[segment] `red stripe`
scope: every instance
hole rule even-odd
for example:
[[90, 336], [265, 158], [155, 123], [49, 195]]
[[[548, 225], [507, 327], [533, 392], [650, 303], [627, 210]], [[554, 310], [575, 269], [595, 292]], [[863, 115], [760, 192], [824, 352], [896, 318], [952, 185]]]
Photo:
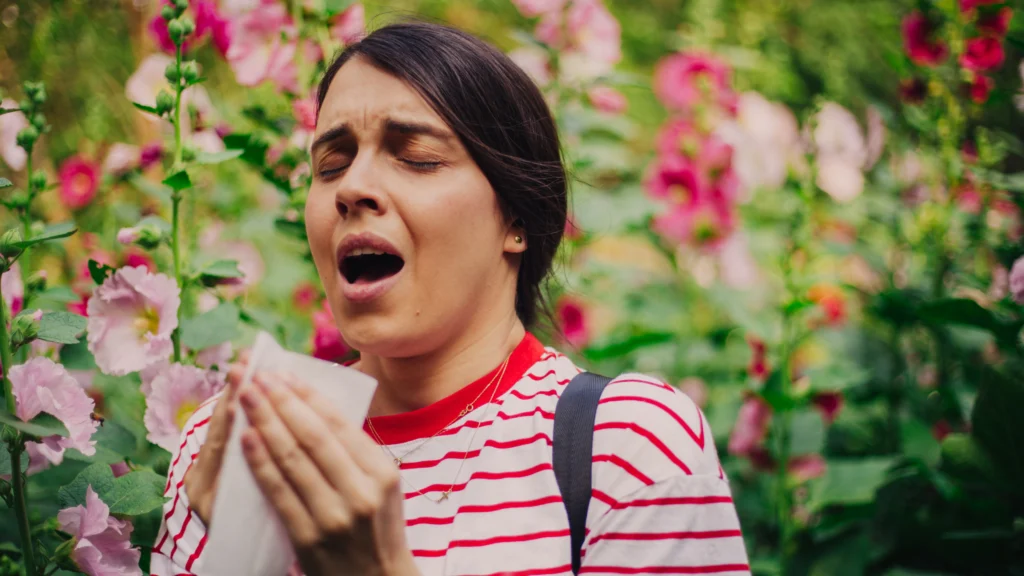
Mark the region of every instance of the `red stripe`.
[[451, 492], [458, 492], [466, 488], [469, 482], [477, 479], [484, 480], [498, 480], [502, 479], [527, 477], [542, 471], [553, 470], [552, 463], [542, 463], [527, 469], [515, 471], [495, 473], [495, 472], [474, 472], [467, 481], [461, 484], [452, 485], [448, 484], [435, 484], [422, 489], [417, 492], [409, 492], [404, 495], [405, 499], [410, 499], [420, 495], [420, 493], [441, 492], [451, 489]]
[[659, 566], [637, 567], [607, 566], [582, 566], [579, 573], [643, 574], [704, 574], [743, 571], [750, 572], [749, 564], [721, 564], [719, 565], [693, 566]]
[[[498, 412], [495, 417], [488, 421], [469, 420], [457, 426], [437, 434], [437, 437], [447, 436], [455, 434], [464, 428], [481, 428], [489, 426], [493, 424], [495, 418], [505, 421], [518, 418], [530, 416], [539, 412], [545, 419], [554, 419], [554, 413], [544, 411], [539, 406], [530, 411], [513, 414], [508, 414], [504, 412]], [[500, 405], [503, 403], [499, 401], [493, 404]]]
[[526, 376], [530, 378], [531, 380], [536, 381], [540, 381], [556, 373], [555, 369], [552, 369], [542, 375], [537, 376], [532, 374], [527, 373]]
[[[520, 501], [506, 502], [488, 505], [471, 505], [461, 506], [455, 514], [486, 513], [512, 509], [532, 508], [555, 503], [562, 504], [562, 499], [560, 495], [555, 495], [527, 501]], [[443, 525], [452, 523], [455, 517], [455, 516], [448, 517], [422, 517], [409, 520], [405, 523], [407, 527], [424, 524], [431, 525]]]
[[592, 490], [592, 498], [599, 500], [609, 506], [614, 507], [618, 502], [614, 499], [605, 493], [595, 489], [596, 490]]
[[482, 547], [497, 544], [533, 541], [548, 538], [565, 537], [569, 536], [570, 532], [567, 528], [563, 530], [547, 531], [518, 535], [499, 536], [483, 539], [471, 540], [467, 539], [463, 540], [454, 540], [450, 542], [447, 548], [435, 550], [412, 550], [413, 557], [442, 557], [446, 555], [448, 551], [454, 548]]
[[695, 497], [674, 497], [664, 498], [642, 499], [625, 502], [618, 502], [612, 507], [619, 509], [634, 507], [662, 506], [683, 505], [697, 505], [730, 504], [734, 501], [728, 496], [697, 496]]
[[177, 544], [180, 539], [184, 534], [187, 527], [192, 517], [192, 513], [190, 509], [185, 519], [179, 532], [173, 539], [173, 544], [171, 552], [168, 557], [173, 560], [174, 555], [177, 549]]
[[609, 383], [611, 384], [634, 383], [639, 383], [646, 384], [654, 386], [668, 390], [673, 392], [677, 391], [674, 388], [665, 383], [647, 380], [635, 379], [616, 379]]
[[[522, 400], [531, 400], [538, 396], [544, 395], [549, 396], [557, 396], [558, 391], [554, 389], [543, 389], [528, 395], [523, 394], [514, 388], [510, 393], [510, 394]], [[557, 385], [563, 385], [569, 381], [567, 380], [564, 382], [558, 382]]]
[[204, 548], [207, 541], [207, 533], [204, 533], [197, 548], [189, 558], [186, 564], [185, 569], [191, 571], [193, 563], [198, 559]]
[[675, 464], [688, 475], [692, 474], [691, 470], [677, 457], [672, 452], [664, 443], [651, 432], [636, 424], [624, 422], [607, 422], [595, 425], [595, 432], [600, 430], [611, 429], [621, 429], [630, 430], [646, 438], [666, 456], [671, 461]]
[[197, 429], [207, 424], [213, 416], [211, 416], [197, 423], [185, 433], [177, 455], [175, 459], [172, 463], [169, 469], [168, 480], [164, 492], [166, 493], [171, 484], [171, 479], [174, 469], [178, 463], [187, 443], [188, 437], [192, 435]]
[[727, 538], [742, 537], [740, 530], [711, 530], [707, 531], [687, 531], [652, 533], [642, 533], [610, 532], [599, 534], [589, 541], [590, 546], [601, 540], [657, 541], [662, 540], [718, 539]]
[[556, 574], [560, 574], [571, 571], [572, 567], [570, 563], [565, 565], [549, 568], [539, 568], [516, 571], [508, 571], [498, 572], [479, 576], [542, 576]]
[[680, 417], [676, 412], [660, 402], [651, 398], [638, 396], [622, 396], [618, 397], [604, 398], [599, 401], [599, 405], [612, 402], [633, 401], [646, 403], [658, 407], [673, 418], [680, 425], [685, 429], [687, 433], [698, 445], [703, 450], [705, 445], [705, 441], [703, 424], [703, 420], [698, 411], [698, 419], [700, 423], [700, 435], [695, 434], [689, 424]]
[[607, 462], [615, 465], [621, 468], [640, 481], [649, 486], [654, 484], [654, 481], [649, 478], [628, 462], [618, 456], [608, 454], [610, 455], [598, 455], [593, 457], [593, 462]]
[[[165, 514], [164, 519], [165, 524], [173, 515], [176, 510], [182, 487], [184, 483], [184, 479], [198, 455], [198, 454], [191, 454], [191, 460], [185, 471], [181, 480], [175, 485], [175, 496], [170, 510]], [[169, 531], [168, 529], [156, 547], [157, 549], [161, 548], [166, 541]], [[186, 509], [188, 514], [191, 515], [191, 509], [187, 507]]]
[[496, 450], [502, 450], [509, 449], [531, 444], [542, 439], [546, 441], [548, 445], [552, 445], [552, 439], [547, 435], [541, 432], [526, 438], [504, 441], [489, 440], [485, 442], [482, 448], [467, 452], [463, 451], [461, 452], [453, 451], [446, 454], [439, 459], [410, 462], [409, 463], [403, 462], [400, 467], [403, 470], [412, 469], [429, 468], [434, 466], [445, 460], [458, 458], [467, 460], [478, 457], [483, 448], [493, 448]]

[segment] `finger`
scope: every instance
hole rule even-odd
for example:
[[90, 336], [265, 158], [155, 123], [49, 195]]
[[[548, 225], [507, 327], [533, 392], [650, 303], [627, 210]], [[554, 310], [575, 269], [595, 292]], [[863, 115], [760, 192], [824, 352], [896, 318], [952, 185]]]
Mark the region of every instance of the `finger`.
[[205, 480], [211, 480], [218, 474], [235, 414], [234, 398], [237, 392], [238, 384], [229, 380], [221, 393], [211, 417], [209, 429], [201, 451], [201, 458], [197, 464], [198, 469]]
[[329, 482], [316, 464], [305, 451], [293, 434], [277, 414], [274, 404], [279, 399], [269, 397], [269, 389], [275, 386], [284, 387], [281, 383], [267, 384], [274, 377], [261, 373], [256, 379], [257, 385], [242, 391], [241, 401], [252, 426], [258, 433], [271, 458], [286, 480], [291, 483], [297, 494], [321, 525], [347, 524], [350, 520], [348, 511], [334, 486]]
[[319, 535], [315, 522], [289, 482], [284, 477], [264, 443], [260, 434], [254, 429], [250, 428], [243, 433], [242, 438], [243, 453], [259, 487], [279, 516], [294, 544], [301, 547], [309, 547], [315, 543]]
[[[271, 405], [305, 451], [312, 459], [326, 479], [340, 492], [347, 505], [355, 514], [365, 516], [373, 513], [381, 504], [382, 492], [371, 473], [360, 466], [360, 458], [349, 452], [326, 421], [309, 405], [296, 395], [293, 389], [295, 379], [288, 376], [281, 376], [282, 385], [271, 387], [266, 393]], [[380, 447], [371, 444], [368, 449], [380, 453]]]

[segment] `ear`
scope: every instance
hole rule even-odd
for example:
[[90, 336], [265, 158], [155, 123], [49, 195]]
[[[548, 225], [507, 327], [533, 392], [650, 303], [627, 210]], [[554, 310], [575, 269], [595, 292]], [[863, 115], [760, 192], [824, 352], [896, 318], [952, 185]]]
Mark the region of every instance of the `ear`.
[[507, 253], [523, 253], [527, 248], [528, 241], [526, 232], [521, 219], [516, 219], [509, 228], [506, 234], [504, 245], [504, 251]]

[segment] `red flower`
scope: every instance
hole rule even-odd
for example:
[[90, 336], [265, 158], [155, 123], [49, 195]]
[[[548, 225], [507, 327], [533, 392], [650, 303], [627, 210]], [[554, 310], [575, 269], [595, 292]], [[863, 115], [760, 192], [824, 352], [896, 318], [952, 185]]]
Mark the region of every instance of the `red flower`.
[[936, 30], [933, 26], [921, 12], [915, 11], [904, 18], [902, 26], [904, 45], [907, 54], [914, 63], [923, 66], [936, 66], [948, 56], [948, 47], [942, 42], [934, 38]]
[[163, 148], [161, 143], [157, 142], [144, 146], [141, 151], [139, 164], [141, 169], [144, 170], [157, 163], [161, 160], [163, 153]]
[[66, 160], [61, 166], [58, 177], [61, 189], [60, 196], [65, 205], [72, 209], [80, 209], [90, 204], [94, 198], [98, 189], [100, 170], [96, 164], [86, 160], [80, 156], [75, 156]]
[[741, 407], [728, 442], [728, 452], [733, 455], [748, 456], [753, 455], [763, 442], [767, 434], [772, 414], [772, 409], [764, 400], [757, 396], [750, 396]]
[[836, 391], [817, 393], [810, 402], [821, 411], [822, 416], [826, 423], [830, 424], [834, 422], [844, 404], [844, 398], [841, 392]]
[[1002, 2], [1004, 0], [960, 0], [960, 8], [962, 12], [967, 13], [979, 6], [997, 4]]
[[1009, 7], [1004, 7], [997, 11], [986, 13], [978, 18], [976, 25], [978, 29], [982, 34], [1002, 38], [1007, 33], [1013, 14], [1013, 10]]
[[916, 105], [924, 102], [927, 95], [927, 85], [923, 79], [916, 77], [901, 82], [900, 91], [901, 98], [908, 104]]
[[312, 307], [319, 295], [319, 291], [315, 285], [309, 282], [303, 282], [294, 289], [292, 296], [293, 305], [300, 309], [308, 309]]
[[842, 289], [837, 286], [829, 284], [819, 284], [812, 287], [808, 292], [808, 299], [818, 305], [823, 311], [825, 316], [824, 320], [825, 324], [832, 326], [840, 325], [844, 323], [846, 318], [846, 299]]
[[939, 420], [932, 426], [932, 434], [934, 438], [940, 442], [953, 431], [952, 427], [947, 420]]
[[563, 237], [568, 240], [580, 240], [583, 236], [583, 230], [575, 223], [570, 215], [566, 220]]
[[320, 359], [331, 361], [339, 360], [349, 353], [350, 349], [344, 341], [336, 324], [327, 300], [323, 300], [322, 309], [313, 313], [313, 326], [314, 330], [312, 342], [313, 356]]
[[978, 104], [984, 104], [988, 99], [992, 89], [994, 88], [994, 80], [986, 75], [976, 74], [973, 82], [968, 85], [968, 90], [971, 100]]
[[128, 250], [123, 257], [124, 265], [129, 267], [142, 266], [146, 267], [149, 271], [154, 273], [157, 271], [154, 263], [152, 257], [148, 254], [139, 250]]
[[585, 346], [590, 341], [590, 333], [586, 310], [582, 303], [570, 297], [563, 297], [556, 303], [556, 318], [563, 336], [570, 345], [577, 348]]
[[751, 376], [756, 379], [763, 380], [767, 378], [769, 373], [769, 369], [766, 357], [766, 347], [763, 341], [755, 337], [748, 337], [748, 344], [751, 346], [752, 356], [748, 371]]
[[[646, 187], [648, 192], [653, 198], [678, 203], [687, 203], [694, 202], [697, 197], [704, 194], [705, 184], [696, 167], [681, 156], [666, 156], [661, 158], [654, 168], [652, 176], [648, 179]], [[662, 141], [667, 139], [663, 134]]]
[[979, 37], [970, 39], [966, 43], [965, 51], [959, 60], [962, 67], [974, 71], [982, 71], [994, 69], [1000, 67], [1005, 59], [1005, 55], [1001, 41], [992, 37]]

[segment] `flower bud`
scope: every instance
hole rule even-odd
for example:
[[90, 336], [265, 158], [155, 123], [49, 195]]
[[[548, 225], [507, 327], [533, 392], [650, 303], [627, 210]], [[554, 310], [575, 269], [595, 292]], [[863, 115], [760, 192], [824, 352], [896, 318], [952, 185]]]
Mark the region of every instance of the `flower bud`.
[[14, 245], [23, 241], [23, 236], [21, 230], [17, 228], [12, 228], [0, 236], [0, 254], [8, 258], [14, 258], [21, 254], [22, 249]]
[[46, 125], [46, 120], [45, 116], [41, 113], [37, 113], [32, 115], [31, 122], [32, 126], [41, 132], [45, 131]]
[[178, 18], [169, 22], [167, 28], [169, 36], [175, 44], [181, 44], [181, 41], [184, 34], [184, 28], [181, 21]]
[[173, 110], [175, 103], [174, 97], [166, 91], [160, 90], [156, 97], [155, 107], [159, 115], [165, 114]]
[[186, 162], [190, 162], [196, 159], [197, 152], [194, 146], [188, 145], [183, 145], [182, 152], [182, 160]]
[[175, 0], [175, 4], [176, 8], [180, 11], [182, 11], [186, 10], [189, 6], [189, 0]]
[[36, 292], [40, 292], [46, 289], [48, 276], [46, 270], [40, 270], [30, 275], [26, 282], [26, 287], [28, 291]]
[[188, 16], [183, 16], [180, 20], [184, 35], [187, 36], [191, 34], [195, 31], [195, 23]]
[[178, 65], [174, 63], [169, 64], [165, 70], [165, 77], [172, 85], [176, 85], [180, 78], [180, 73]]
[[132, 227], [124, 227], [117, 234], [117, 241], [122, 244], [127, 245], [134, 243], [139, 239], [140, 235], [138, 228]]
[[40, 135], [39, 130], [32, 126], [28, 126], [17, 133], [16, 140], [17, 145], [27, 151], [31, 149], [34, 144], [38, 139]]
[[44, 171], [40, 170], [36, 170], [32, 175], [30, 179], [30, 186], [33, 191], [40, 191], [44, 189], [47, 185], [47, 177]]
[[[45, 90], [45, 86], [40, 82], [34, 82], [28, 81], [23, 84], [23, 90], [27, 98], [33, 103], [37, 104], [37, 105], [45, 103], [47, 96]], [[28, 108], [30, 106], [23, 106], [24, 108]]]
[[181, 70], [181, 74], [185, 81], [190, 84], [196, 81], [199, 77], [199, 73], [198, 64], [194, 61], [182, 62]]
[[171, 21], [177, 16], [177, 12], [174, 7], [170, 6], [163, 6], [161, 13], [161, 17], [166, 21]]

